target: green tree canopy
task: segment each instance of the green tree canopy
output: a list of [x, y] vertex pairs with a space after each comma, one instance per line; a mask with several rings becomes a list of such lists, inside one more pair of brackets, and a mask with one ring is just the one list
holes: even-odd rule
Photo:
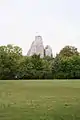
[[76, 48], [73, 46], [66, 46], [60, 51], [59, 56], [64, 57], [71, 57], [75, 55], [78, 55], [79, 57], [79, 53], [77, 49], [78, 48]]

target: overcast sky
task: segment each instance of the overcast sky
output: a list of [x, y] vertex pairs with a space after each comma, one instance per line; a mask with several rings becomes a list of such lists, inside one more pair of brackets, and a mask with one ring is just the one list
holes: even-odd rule
[[60, 49], [66, 45], [72, 45], [76, 47], [80, 50], [80, 0], [0, 0], [0, 45], [13, 44], [22, 47], [24, 55], [25, 54], [27, 54], [28, 48], [29, 50], [31, 44], [35, 37], [37, 31], [43, 38], [44, 44], [44, 45], [48, 45], [47, 44], [51, 45], [51, 46], [53, 50], [53, 54], [57, 53]]

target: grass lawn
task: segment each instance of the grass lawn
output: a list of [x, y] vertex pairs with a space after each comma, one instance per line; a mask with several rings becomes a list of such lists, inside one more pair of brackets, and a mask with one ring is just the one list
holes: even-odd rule
[[49, 80], [42, 81], [20, 81], [16, 80], [18, 81], [0, 81], [0, 120], [80, 120], [80, 81], [75, 80], [71, 81], [59, 81], [57, 80], [53, 81]]

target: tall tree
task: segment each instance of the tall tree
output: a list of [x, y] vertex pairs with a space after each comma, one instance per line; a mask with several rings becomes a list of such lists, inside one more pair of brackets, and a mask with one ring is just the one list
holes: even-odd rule
[[78, 48], [76, 48], [73, 46], [66, 46], [60, 51], [59, 56], [64, 57], [71, 57], [75, 55], [78, 55], [79, 57], [79, 53], [77, 49]]
[[17, 71], [18, 64], [18, 60], [21, 56], [23, 54], [20, 54], [17, 50], [20, 49], [20, 50], [22, 49], [17, 46], [18, 49], [17, 49], [16, 51], [15, 46], [9, 45], [5, 46], [0, 46], [0, 79], [15, 79], [15, 78]]

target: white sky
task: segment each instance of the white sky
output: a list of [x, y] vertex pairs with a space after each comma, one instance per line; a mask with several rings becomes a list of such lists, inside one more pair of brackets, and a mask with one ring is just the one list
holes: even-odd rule
[[53, 50], [53, 54], [54, 54], [60, 51], [60, 49], [66, 45], [72, 45], [76, 47], [80, 50], [80, 8], [80, 0], [0, 0], [0, 45], [12, 44], [20, 46], [23, 50], [23, 54], [27, 54], [27, 52], [29, 49], [31, 44], [35, 37], [37, 31], [43, 38], [44, 44], [44, 45], [48, 45], [47, 44], [51, 45], [51, 46]]

